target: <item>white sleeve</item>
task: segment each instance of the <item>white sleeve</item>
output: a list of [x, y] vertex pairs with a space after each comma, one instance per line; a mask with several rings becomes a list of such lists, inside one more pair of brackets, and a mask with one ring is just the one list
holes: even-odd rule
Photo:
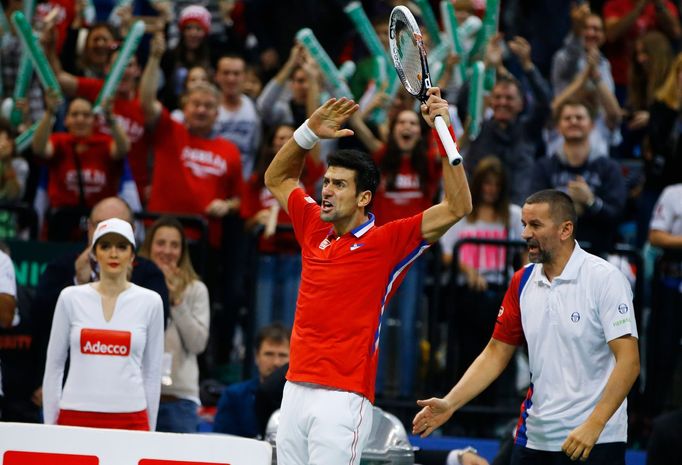
[[615, 267], [606, 272], [603, 280], [598, 285], [599, 298], [597, 302], [599, 315], [604, 333], [606, 342], [628, 334], [638, 337], [633, 305], [633, 295], [631, 287], [623, 273]]
[[674, 193], [668, 188], [664, 189], [656, 203], [654, 208], [650, 225], [650, 230], [658, 230], [670, 233], [672, 232], [673, 216], [673, 210], [672, 208], [674, 200], [670, 194]]
[[147, 409], [150, 426], [150, 431], [155, 431], [160, 399], [161, 379], [161, 375], [164, 347], [163, 306], [159, 295], [155, 294], [151, 303], [152, 307], [149, 316], [147, 331], [147, 340], [145, 346], [142, 362], [142, 373], [147, 405]]
[[522, 240], [522, 236], [523, 228], [521, 220], [521, 208], [514, 204], [510, 204], [509, 213], [509, 240]]
[[14, 266], [10, 257], [0, 250], [0, 293], [8, 294], [16, 298], [16, 283]]
[[62, 291], [58, 299], [53, 319], [47, 351], [43, 383], [43, 412], [45, 424], [56, 424], [59, 412], [59, 402], [61, 398], [64, 370], [69, 350], [71, 325], [68, 308], [68, 300]]
[[460, 231], [461, 227], [459, 226], [461, 222], [466, 221], [466, 218], [462, 218], [443, 234], [439, 240], [440, 245], [442, 254], [452, 255], [454, 246], [459, 239]]

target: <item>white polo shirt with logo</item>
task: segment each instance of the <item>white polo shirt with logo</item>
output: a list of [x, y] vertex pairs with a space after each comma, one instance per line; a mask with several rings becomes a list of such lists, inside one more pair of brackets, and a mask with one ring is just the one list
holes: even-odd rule
[[[508, 344], [519, 345], [526, 341], [528, 345], [531, 385], [522, 406], [515, 443], [535, 450], [559, 451], [569, 433], [588, 418], [602, 395], [608, 379], [615, 366], [615, 358], [608, 345], [609, 341], [629, 334], [638, 337], [632, 302], [632, 290], [624, 275], [610, 263], [583, 250], [575, 242], [575, 249], [561, 274], [549, 282], [544, 273], [542, 264], [530, 265], [516, 272], [505, 295], [492, 337]], [[607, 423], [596, 443], [623, 442], [627, 440], [626, 399]]]
[[[105, 321], [101, 301], [101, 295], [89, 284], [65, 288], [60, 295], [56, 307], [48, 347], [43, 386], [43, 404], [45, 424], [56, 424], [60, 409], [68, 410], [111, 413], [129, 413], [147, 410], [151, 431], [155, 429], [160, 395], [161, 373], [164, 345], [163, 310], [161, 298], [158, 293], [133, 284], [119, 295], [110, 321]], [[67, 355], [70, 359], [69, 372], [62, 390], [62, 384]]]

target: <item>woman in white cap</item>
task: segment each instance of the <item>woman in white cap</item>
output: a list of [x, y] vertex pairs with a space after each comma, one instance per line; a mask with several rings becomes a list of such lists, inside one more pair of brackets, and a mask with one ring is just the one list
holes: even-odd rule
[[[138, 286], [128, 281], [128, 271], [134, 260], [135, 241], [131, 225], [123, 220], [112, 218], [99, 223], [92, 239], [92, 253], [100, 268], [100, 281], [66, 288], [60, 294], [56, 307], [48, 346], [43, 388], [44, 419], [46, 424], [141, 430], [155, 430], [159, 403], [163, 349], [163, 311], [161, 297], [155, 292]], [[63, 388], [64, 370], [67, 356], [71, 361]]]

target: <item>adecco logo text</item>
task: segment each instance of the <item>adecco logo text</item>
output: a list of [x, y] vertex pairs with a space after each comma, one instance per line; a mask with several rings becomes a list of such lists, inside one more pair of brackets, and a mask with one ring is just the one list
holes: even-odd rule
[[131, 333], [127, 331], [118, 331], [95, 329], [89, 329], [85, 328], [81, 330], [81, 353], [85, 354], [94, 355], [125, 356], [129, 356], [131, 341]]

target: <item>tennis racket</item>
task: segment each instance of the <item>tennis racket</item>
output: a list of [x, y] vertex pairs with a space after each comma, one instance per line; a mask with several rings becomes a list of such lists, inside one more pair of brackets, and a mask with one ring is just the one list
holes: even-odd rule
[[[431, 85], [426, 52], [424, 47], [422, 35], [415, 19], [409, 9], [403, 6], [396, 6], [391, 12], [389, 22], [389, 32], [390, 52], [394, 66], [401, 82], [408, 92], [423, 103], [426, 103], [426, 94]], [[444, 120], [441, 116], [435, 116], [434, 125], [450, 162], [454, 167], [462, 162], [462, 158]]]

